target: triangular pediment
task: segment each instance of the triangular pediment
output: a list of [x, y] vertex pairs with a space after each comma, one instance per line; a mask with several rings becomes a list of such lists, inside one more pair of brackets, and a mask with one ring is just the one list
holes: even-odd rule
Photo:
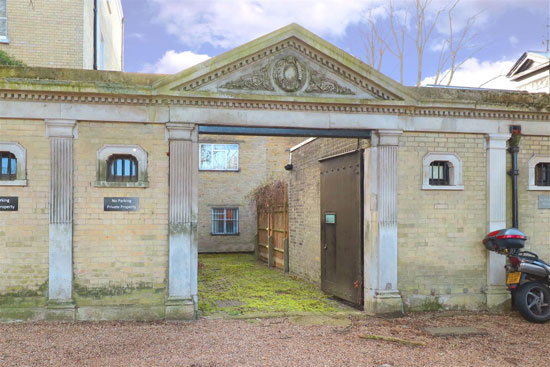
[[529, 77], [533, 75], [538, 74], [543, 72], [547, 72], [549, 65], [549, 61], [550, 53], [546, 52], [538, 52], [530, 51], [524, 53], [516, 62], [509, 72], [508, 71], [507, 77], [513, 81], [520, 81]]
[[391, 79], [376, 71], [353, 56], [345, 52], [294, 23], [281, 29], [162, 80], [155, 87], [158, 93], [182, 95], [193, 94], [204, 94], [212, 97], [218, 94], [222, 96], [285, 96], [296, 98], [404, 100], [412, 98], [410, 91]]

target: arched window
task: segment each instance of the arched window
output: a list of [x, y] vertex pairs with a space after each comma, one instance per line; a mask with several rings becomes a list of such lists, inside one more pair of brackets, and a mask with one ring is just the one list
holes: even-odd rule
[[448, 152], [429, 152], [424, 156], [422, 166], [422, 190], [465, 190], [462, 181], [462, 162], [460, 158], [457, 154]]
[[450, 185], [449, 162], [447, 161], [434, 161], [430, 163], [430, 168], [429, 185]]
[[0, 181], [12, 181], [16, 180], [17, 176], [17, 160], [14, 154], [10, 152], [2, 151], [0, 154]]
[[130, 155], [113, 155], [108, 158], [107, 164], [107, 182], [138, 182], [138, 161], [134, 156]]
[[542, 162], [535, 165], [535, 185], [538, 186], [550, 186], [550, 162]]

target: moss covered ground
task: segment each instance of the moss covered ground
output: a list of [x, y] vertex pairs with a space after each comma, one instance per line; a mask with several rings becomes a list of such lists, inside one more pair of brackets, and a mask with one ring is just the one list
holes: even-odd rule
[[200, 254], [199, 259], [199, 276], [198, 280], [199, 306], [202, 315], [225, 314], [232, 316], [263, 313], [335, 312], [348, 309], [322, 292], [314, 285], [287, 274], [278, 269], [270, 268], [265, 264], [258, 262], [252, 254]]

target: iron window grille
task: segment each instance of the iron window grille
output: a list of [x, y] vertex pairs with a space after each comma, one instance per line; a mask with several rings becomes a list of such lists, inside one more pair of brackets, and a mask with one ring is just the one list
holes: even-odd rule
[[429, 179], [429, 185], [437, 185], [441, 186], [450, 184], [450, 176], [449, 161], [434, 161], [430, 164]]
[[239, 229], [238, 228], [238, 221], [239, 213], [238, 208], [212, 208], [212, 234], [237, 234]]
[[0, 181], [11, 181], [16, 180], [17, 176], [17, 160], [14, 154], [9, 152], [0, 152]]
[[138, 161], [134, 156], [130, 155], [112, 155], [107, 162], [107, 170], [106, 181], [111, 182], [138, 182]]
[[538, 163], [535, 167], [535, 185], [538, 186], [550, 186], [550, 162], [541, 162], [543, 163]]
[[199, 170], [238, 171], [239, 144], [200, 144], [200, 153]]

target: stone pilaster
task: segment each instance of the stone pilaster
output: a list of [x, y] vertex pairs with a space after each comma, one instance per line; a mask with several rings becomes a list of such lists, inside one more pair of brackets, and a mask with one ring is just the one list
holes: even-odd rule
[[197, 309], [197, 277], [198, 255], [197, 221], [198, 205], [198, 130], [194, 124], [167, 124], [167, 136], [170, 146], [170, 194], [169, 231], [169, 290], [165, 310], [167, 319], [191, 319], [195, 317]]
[[50, 141], [50, 189], [49, 212], [49, 285], [47, 318], [53, 319], [74, 320], [74, 303], [72, 297], [72, 276], [73, 200], [73, 141], [75, 134], [76, 120], [46, 120], [46, 134]]
[[403, 131], [389, 130], [380, 130], [371, 137], [371, 147], [365, 151], [365, 206], [364, 210], [365, 256], [365, 311], [378, 314], [391, 313], [401, 313], [403, 308], [402, 299], [397, 288], [397, 268], [398, 264], [397, 241], [397, 221], [398, 155], [399, 137]]
[[[491, 134], [487, 136], [487, 175], [488, 209], [488, 232], [504, 228], [506, 227], [506, 201], [507, 197], [506, 186], [507, 179], [506, 170], [506, 145], [511, 136], [510, 134]], [[505, 256], [488, 251], [487, 260], [487, 307], [491, 309], [505, 308], [510, 298], [510, 295], [505, 285], [506, 275], [504, 267], [506, 260]]]

